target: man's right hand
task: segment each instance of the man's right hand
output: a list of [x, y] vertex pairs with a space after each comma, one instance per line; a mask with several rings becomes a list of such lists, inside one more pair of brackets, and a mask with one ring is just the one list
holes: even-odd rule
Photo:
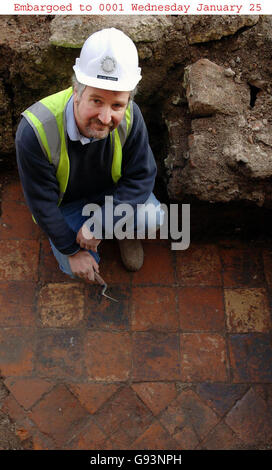
[[72, 272], [78, 277], [83, 278], [87, 280], [93, 281], [95, 280], [94, 275], [95, 272], [99, 273], [99, 266], [92, 255], [87, 251], [80, 250], [80, 251], [74, 254], [69, 256], [69, 261]]

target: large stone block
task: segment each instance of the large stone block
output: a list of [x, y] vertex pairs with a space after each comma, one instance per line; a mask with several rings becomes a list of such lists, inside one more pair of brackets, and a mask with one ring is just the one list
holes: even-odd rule
[[[201, 200], [211, 202], [249, 201], [261, 206], [265, 203], [271, 203], [271, 194], [270, 183], [272, 176], [272, 147], [258, 142], [258, 132], [252, 129], [252, 124], [257, 122], [248, 120], [243, 115], [227, 116], [217, 114], [211, 117], [205, 117], [192, 120], [192, 129], [189, 138], [189, 154], [183, 168], [178, 168], [171, 172], [169, 187], [174, 193], [172, 197], [182, 200], [185, 195], [189, 195]], [[269, 124], [263, 125], [262, 134], [268, 136], [271, 129]], [[179, 148], [181, 154], [183, 149]]]
[[160, 40], [165, 31], [172, 26], [172, 21], [165, 16], [125, 15], [107, 15], [99, 16], [95, 15], [85, 16], [72, 16], [59, 15], [52, 20], [51, 27], [51, 32], [50, 43], [57, 46], [66, 47], [81, 48], [85, 40], [92, 34], [100, 29], [113, 27], [120, 29], [132, 39], [136, 43], [142, 42], [151, 43]]
[[[219, 15], [190, 15], [185, 17], [183, 16], [179, 17], [177, 21], [179, 23], [184, 23], [186, 28], [189, 44], [197, 44], [215, 40], [219, 40], [224, 37], [230, 36], [236, 33], [243, 28], [252, 26], [258, 23], [259, 17], [258, 15]], [[223, 6], [221, 5], [217, 7]]]
[[205, 116], [217, 113], [228, 114], [234, 114], [241, 113], [246, 106], [249, 106], [250, 100], [250, 96], [249, 87], [245, 85], [235, 83], [233, 79], [235, 73], [216, 64], [207, 59], [201, 59], [193, 64], [186, 67], [184, 77], [184, 84], [190, 112], [195, 116]]

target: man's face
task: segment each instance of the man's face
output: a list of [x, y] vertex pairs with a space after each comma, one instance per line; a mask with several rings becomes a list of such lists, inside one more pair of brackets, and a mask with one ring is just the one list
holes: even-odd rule
[[76, 123], [81, 134], [89, 138], [105, 139], [109, 133], [119, 125], [124, 116], [129, 99], [129, 92], [110, 91], [87, 86], [80, 98], [75, 89], [74, 94], [74, 112]]

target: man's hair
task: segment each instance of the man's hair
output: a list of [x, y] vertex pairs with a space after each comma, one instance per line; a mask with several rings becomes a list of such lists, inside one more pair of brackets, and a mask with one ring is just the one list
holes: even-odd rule
[[72, 82], [73, 90], [76, 91], [79, 97], [80, 100], [81, 98], [81, 97], [86, 87], [87, 86], [83, 84], [78, 81], [75, 74], [73, 74], [72, 78]]
[[[86, 87], [87, 86], [83, 84], [78, 81], [75, 74], [73, 74], [72, 79], [72, 84], [73, 88], [77, 93], [79, 97], [80, 100], [81, 98], [83, 93]], [[130, 94], [130, 100], [133, 100], [138, 90], [138, 88], [136, 85], [135, 89], [129, 92]]]

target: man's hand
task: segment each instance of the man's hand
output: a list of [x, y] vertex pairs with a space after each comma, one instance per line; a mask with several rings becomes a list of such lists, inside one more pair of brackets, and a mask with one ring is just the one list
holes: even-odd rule
[[83, 278], [87, 280], [94, 281], [95, 279], [95, 272], [99, 273], [99, 266], [92, 255], [87, 251], [80, 251], [75, 254], [69, 256], [69, 261], [72, 272], [78, 277]]
[[76, 240], [82, 249], [91, 250], [95, 252], [97, 252], [97, 248], [101, 241], [101, 239], [96, 239], [90, 231], [85, 225], [83, 225], [78, 232]]

